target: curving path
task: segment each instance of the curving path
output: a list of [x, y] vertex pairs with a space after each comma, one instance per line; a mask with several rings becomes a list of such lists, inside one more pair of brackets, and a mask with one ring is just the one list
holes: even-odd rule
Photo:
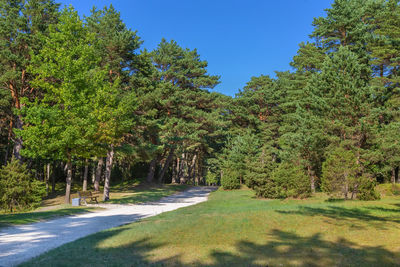
[[38, 223], [10, 227], [0, 230], [0, 267], [14, 266], [49, 250], [78, 239], [97, 232], [136, 221], [143, 218], [154, 216], [163, 212], [169, 211], [206, 201], [210, 192], [214, 191], [217, 187], [194, 187], [181, 193], [166, 197], [156, 202], [134, 205], [109, 205], [106, 210], [65, 217]]

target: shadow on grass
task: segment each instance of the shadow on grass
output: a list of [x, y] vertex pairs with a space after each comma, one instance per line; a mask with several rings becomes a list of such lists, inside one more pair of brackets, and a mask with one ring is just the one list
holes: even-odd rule
[[93, 211], [93, 208], [64, 208], [60, 209], [38, 212], [29, 212], [10, 214], [0, 214], [0, 227], [5, 227], [13, 225], [25, 224], [38, 222], [38, 221], [50, 219], [58, 217]]
[[[123, 197], [116, 199], [111, 199], [106, 203], [117, 204], [136, 204], [141, 203], [152, 202], [160, 199], [166, 196], [183, 191], [189, 187], [185, 185], [175, 185], [173, 186], [162, 186], [142, 188], [138, 188], [136, 192], [135, 191], [131, 192], [134, 194]], [[112, 192], [111, 195], [112, 198]]]
[[257, 244], [247, 241], [241, 241], [237, 243], [236, 249], [240, 254], [239, 256], [234, 254], [222, 251], [213, 251], [212, 256], [215, 261], [215, 266], [227, 266], [231, 265], [236, 266], [294, 266], [292, 265], [301, 266], [397, 266], [400, 262], [399, 255], [380, 247], [359, 246], [344, 239], [340, 239], [335, 242], [323, 240], [320, 233], [314, 235], [309, 237], [302, 237], [295, 234], [278, 230], [272, 230], [271, 237], [276, 240], [263, 244]]
[[[329, 223], [341, 224], [343, 220], [351, 220], [355, 223], [358, 221], [364, 223], [374, 224], [377, 228], [385, 229], [384, 225], [381, 224], [381, 222], [387, 222], [400, 223], [400, 217], [387, 214], [390, 216], [376, 216], [370, 212], [374, 210], [384, 211], [392, 213], [395, 212], [399, 212], [400, 210], [396, 209], [389, 209], [378, 207], [352, 208], [347, 208], [335, 206], [328, 206], [325, 208], [305, 207], [301, 207], [297, 210], [291, 211], [279, 210], [275, 211], [282, 214], [289, 214], [309, 216], [322, 216], [333, 219], [335, 220]], [[362, 225], [358, 224], [361, 229]]]
[[[56, 250], [51, 251], [28, 263], [23, 266], [140, 266], [263, 266], [400, 266], [400, 256], [379, 246], [360, 246], [345, 239], [339, 239], [335, 241], [327, 241], [322, 238], [322, 234], [319, 233], [309, 237], [303, 237], [292, 233], [274, 229], [269, 236], [272, 240], [264, 244], [258, 244], [248, 241], [238, 241], [234, 248], [237, 254], [219, 249], [211, 249], [206, 263], [201, 261], [183, 262], [181, 254], [177, 253], [163, 257], [157, 254], [161, 249], [175, 247], [177, 244], [157, 243], [148, 238], [142, 239], [129, 243], [116, 246], [108, 239], [116, 235], [124, 235], [124, 230], [120, 228], [115, 230], [106, 231], [88, 238], [82, 239], [72, 244], [67, 244]], [[157, 255], [161, 260], [151, 260], [151, 257]]]

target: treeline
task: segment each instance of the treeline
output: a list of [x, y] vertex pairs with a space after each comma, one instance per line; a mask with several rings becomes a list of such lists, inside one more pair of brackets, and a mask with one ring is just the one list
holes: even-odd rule
[[93, 9], [90, 15], [82, 19], [72, 7], [61, 9], [53, 0], [0, 0], [0, 153], [3, 166], [13, 159], [25, 163], [35, 179], [46, 182], [48, 190], [62, 179], [66, 182], [66, 202], [70, 201], [71, 182], [82, 180], [84, 191], [92, 179], [95, 191], [104, 182], [104, 200], [108, 200], [110, 179], [141, 177], [150, 182], [169, 183], [220, 184], [229, 189], [237, 188], [243, 183], [254, 189], [261, 197], [305, 197], [318, 190], [351, 198], [373, 199], [379, 197], [374, 190], [375, 182], [396, 181], [400, 164], [399, 121], [400, 9], [398, 0], [336, 0], [325, 16], [314, 20], [313, 42], [302, 43], [291, 63], [294, 71], [276, 72], [276, 78], [265, 76], [253, 77], [234, 98], [209, 91], [219, 83], [219, 77], [207, 73], [207, 64], [196, 51], [180, 47], [176, 42], [163, 40], [154, 51], [141, 50], [142, 39], [124, 24], [118, 12], [111, 6], [99, 10]]
[[213, 173], [207, 175], [211, 182], [220, 179], [224, 188], [238, 188], [242, 182], [255, 189], [258, 195], [264, 197], [303, 197], [321, 189], [334, 196], [339, 195], [345, 198], [375, 199], [380, 196], [374, 191], [376, 182], [398, 182], [400, 159], [399, 83], [400, 79], [400, 12], [399, 1], [336, 0], [326, 12], [326, 16], [315, 18], [313, 22], [314, 30], [310, 36], [314, 42], [301, 43], [291, 63], [294, 72], [276, 72], [276, 79], [265, 76], [253, 77], [236, 96], [229, 107], [229, 117], [232, 124], [230, 137], [225, 148], [217, 157], [209, 160]]
[[7, 164], [12, 158], [25, 163], [30, 171], [37, 179], [45, 182], [49, 191], [60, 178], [67, 182], [65, 202], [70, 203], [71, 182], [83, 180], [83, 190], [87, 189], [88, 181], [93, 180], [95, 190], [99, 190], [100, 183], [104, 183], [104, 200], [109, 199], [109, 185], [113, 172], [114, 177], [128, 179], [132, 176], [144, 176], [148, 182], [204, 183], [205, 161], [222, 142], [227, 129], [223, 118], [228, 97], [207, 91], [219, 83], [219, 77], [206, 73], [207, 62], [202, 60], [196, 50], [182, 48], [176, 42], [163, 40], [154, 51], [139, 50], [142, 42], [138, 35], [124, 24], [119, 13], [111, 6], [101, 10], [93, 9], [90, 15], [82, 18], [71, 6], [60, 10], [58, 4], [51, 0], [8, 1], [2, 0], [0, 4], [0, 45], [1, 121], [0, 144], [2, 163]]

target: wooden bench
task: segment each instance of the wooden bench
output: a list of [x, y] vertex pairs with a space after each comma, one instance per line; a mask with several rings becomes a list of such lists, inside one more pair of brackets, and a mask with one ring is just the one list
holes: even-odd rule
[[78, 195], [80, 199], [80, 201], [84, 200], [85, 205], [87, 205], [87, 203], [86, 199], [90, 199], [90, 201], [95, 201], [97, 204], [98, 202], [97, 198], [100, 196], [96, 195], [99, 193], [97, 192], [85, 191], [78, 191]]

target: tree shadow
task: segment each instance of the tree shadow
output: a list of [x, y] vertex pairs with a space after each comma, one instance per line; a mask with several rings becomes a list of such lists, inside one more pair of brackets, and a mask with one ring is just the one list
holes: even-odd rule
[[219, 250], [213, 252], [212, 256], [215, 261], [214, 266], [399, 266], [400, 262], [400, 256], [379, 246], [360, 246], [345, 239], [339, 239], [335, 242], [322, 239], [322, 234], [318, 233], [309, 237], [302, 237], [292, 233], [279, 230], [272, 230], [271, 237], [275, 240], [264, 244], [256, 244], [249, 241], [239, 241], [236, 246], [239, 256], [232, 253], [226, 252]]
[[111, 194], [111, 199], [106, 203], [117, 204], [133, 204], [150, 202], [158, 200], [164, 197], [172, 194], [181, 192], [188, 188], [187, 186], [183, 185], [178, 185], [173, 187], [167, 186], [153, 187], [141, 188], [138, 190], [132, 192], [134, 194], [115, 199], [112, 198], [112, 191]]
[[342, 224], [343, 221], [352, 221], [352, 223], [357, 225], [361, 230], [362, 226], [363, 228], [362, 223], [367, 223], [372, 224], [376, 227], [382, 229], [386, 229], [382, 222], [387, 222], [400, 223], [400, 219], [399, 216], [376, 216], [370, 213], [373, 209], [377, 210], [381, 209], [381, 211], [391, 212], [395, 211], [397, 212], [400, 210], [394, 209], [387, 209], [379, 207], [350, 208], [347, 208], [335, 206], [327, 206], [326, 208], [306, 207], [301, 207], [297, 210], [290, 211], [282, 210], [275, 211], [282, 214], [288, 214], [308, 216], [322, 216], [335, 220], [330, 220], [329, 223], [334, 224]]
[[158, 243], [153, 240], [146, 238], [123, 244], [114, 245], [109, 238], [124, 234], [124, 226], [117, 229], [102, 232], [93, 236], [63, 246], [56, 250], [51, 251], [21, 266], [129, 266], [233, 266], [400, 266], [400, 255], [379, 246], [360, 246], [345, 239], [339, 239], [335, 241], [323, 240], [321, 232], [306, 238], [292, 233], [274, 229], [268, 236], [272, 241], [262, 244], [244, 240], [237, 242], [234, 248], [235, 252], [218, 249], [211, 250], [207, 262], [193, 260], [189, 263], [182, 260], [182, 255], [178, 253], [170, 253], [166, 256], [157, 255], [158, 260], [151, 259], [160, 249], [177, 246], [176, 244], [164, 243]]

